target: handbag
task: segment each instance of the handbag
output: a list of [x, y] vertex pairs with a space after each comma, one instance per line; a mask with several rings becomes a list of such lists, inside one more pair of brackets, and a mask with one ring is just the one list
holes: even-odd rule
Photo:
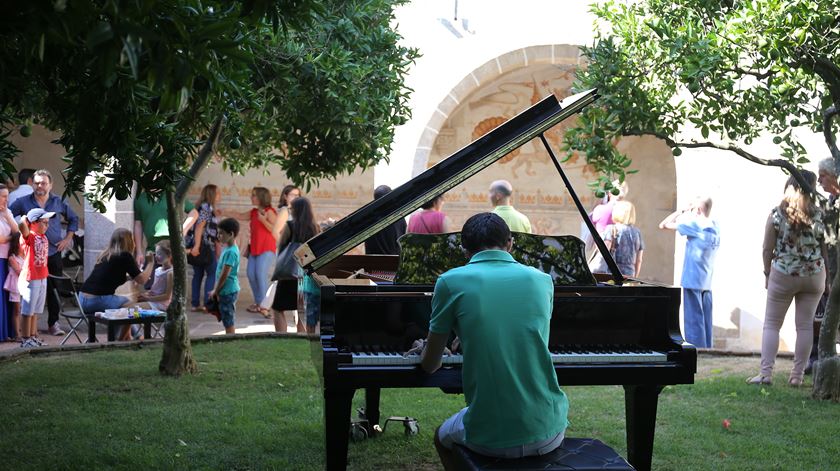
[[303, 273], [301, 268], [294, 256], [295, 251], [302, 244], [298, 242], [291, 242], [286, 245], [277, 257], [275, 265], [275, 269], [271, 279], [272, 281], [286, 279], [297, 279], [302, 278]]
[[208, 243], [202, 243], [199, 250], [199, 254], [196, 256], [194, 256], [188, 252], [187, 256], [187, 260], [190, 265], [200, 267], [205, 267], [211, 264], [213, 260], [213, 251]]

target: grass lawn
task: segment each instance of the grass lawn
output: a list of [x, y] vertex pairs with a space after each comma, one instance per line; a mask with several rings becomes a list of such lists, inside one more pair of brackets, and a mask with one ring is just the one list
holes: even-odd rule
[[[156, 373], [161, 347], [40, 356], [0, 364], [0, 453], [3, 469], [162, 469], [323, 469], [322, 395], [306, 340], [277, 338], [194, 344], [201, 373], [179, 379], [161, 377]], [[712, 469], [751, 470], [840, 470], [837, 441], [840, 434], [840, 405], [811, 401], [808, 388], [794, 389], [784, 386], [785, 361], [781, 363], [775, 386], [762, 388], [744, 384], [744, 378], [756, 369], [757, 360], [750, 358], [700, 356], [701, 371], [695, 385], [668, 387], [660, 396], [653, 466], [655, 470]], [[350, 445], [350, 469], [439, 469], [439, 462], [432, 443], [432, 431], [446, 417], [463, 406], [463, 395], [445, 395], [438, 390], [383, 390], [382, 415], [409, 415], [419, 419], [420, 435], [406, 438], [399, 423], [389, 427], [382, 437]], [[625, 456], [623, 390], [619, 387], [565, 387], [571, 403], [569, 436], [600, 438]], [[732, 421], [729, 431], [722, 426], [723, 418]], [[362, 406], [362, 393], [355, 400]]]

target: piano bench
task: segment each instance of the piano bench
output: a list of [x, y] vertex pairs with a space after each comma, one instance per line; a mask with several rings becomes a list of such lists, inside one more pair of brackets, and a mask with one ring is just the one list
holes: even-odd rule
[[482, 455], [457, 444], [453, 451], [455, 465], [457, 470], [539, 470], [543, 471], [596, 470], [635, 470], [630, 464], [610, 447], [599, 440], [591, 438], [571, 438], [567, 437], [557, 449], [545, 455], [511, 459], [494, 458]]

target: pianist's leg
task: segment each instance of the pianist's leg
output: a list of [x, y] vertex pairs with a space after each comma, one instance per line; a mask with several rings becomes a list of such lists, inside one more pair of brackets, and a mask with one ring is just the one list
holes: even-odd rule
[[[564, 438], [565, 430], [550, 438], [532, 443], [517, 446], [502, 448], [489, 448], [467, 443], [465, 439], [466, 436], [463, 419], [469, 408], [465, 407], [445, 421], [436, 431], [435, 443], [445, 469], [448, 463], [444, 460], [451, 459], [451, 451], [454, 445], [462, 445], [477, 453], [487, 456], [508, 459], [516, 459], [528, 456], [540, 456], [551, 452], [561, 445]], [[441, 448], [445, 450], [442, 454]]]

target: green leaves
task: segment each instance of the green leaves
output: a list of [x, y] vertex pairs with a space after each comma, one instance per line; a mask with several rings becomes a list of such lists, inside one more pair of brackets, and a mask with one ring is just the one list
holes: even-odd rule
[[[68, 191], [81, 190], [88, 175], [99, 175], [89, 195], [95, 207], [110, 196], [124, 196], [135, 180], [152, 195], [173, 187], [184, 178], [200, 143], [206, 138], [210, 124], [219, 116], [228, 115], [229, 131], [219, 149], [229, 170], [239, 172], [277, 162], [300, 184], [371, 166], [388, 155], [393, 138], [393, 127], [409, 118], [408, 93], [402, 81], [417, 52], [397, 45], [400, 37], [391, 27], [393, 7], [402, 1], [360, 0], [321, 3], [314, 0], [254, 0], [239, 2], [180, 0], [158, 0], [154, 2], [106, 2], [106, 8], [83, 2], [57, 9], [48, 2], [20, 2], [11, 4], [0, 23], [4, 54], [0, 54], [0, 70], [15, 71], [0, 82], [0, 102], [6, 104], [0, 122], [16, 130], [27, 117], [40, 115], [47, 126], [62, 131], [59, 143], [68, 149], [66, 178]], [[0, 161], [9, 168], [17, 150], [5, 134], [0, 142]]]
[[[727, 147], [749, 145], [760, 135], [774, 135], [779, 155], [795, 164], [803, 164], [805, 151], [792, 130], [802, 125], [819, 132], [822, 125], [822, 113], [840, 99], [840, 20], [825, 11], [840, 12], [840, 0], [825, 0], [815, 9], [813, 0], [735, 2], [673, 1], [649, 0], [629, 3], [607, 1], [593, 8], [602, 32], [591, 47], [583, 48], [588, 67], [578, 72], [575, 90], [598, 88], [601, 99], [582, 113], [574, 128], [567, 131], [564, 142], [567, 152], [584, 155], [588, 164], [610, 178], [628, 173], [626, 163], [613, 148], [621, 136], [650, 134], [664, 139], [677, 155], [681, 154], [680, 144], [701, 137], [704, 142], [691, 144]], [[834, 121], [832, 131], [838, 133], [838, 125]], [[824, 72], [816, 73], [822, 65]]]
[[96, 23], [87, 35], [85, 43], [88, 49], [93, 50], [98, 46], [103, 43], [114, 38], [114, 32], [110, 23], [106, 21], [102, 21], [97, 23]]

